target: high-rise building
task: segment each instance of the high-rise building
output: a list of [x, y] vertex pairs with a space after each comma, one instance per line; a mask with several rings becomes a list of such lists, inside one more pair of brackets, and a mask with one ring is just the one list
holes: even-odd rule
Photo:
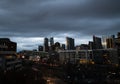
[[43, 46], [39, 45], [38, 47], [38, 51], [43, 51]]
[[106, 39], [107, 44], [107, 48], [114, 48], [114, 40], [111, 38], [107, 38], [109, 39]]
[[108, 36], [102, 36], [102, 47], [105, 49], [107, 49], [107, 45], [106, 38], [107, 40]]
[[74, 50], [75, 49], [74, 44], [74, 39], [69, 37], [66, 37], [66, 44], [67, 50]]
[[49, 46], [48, 41], [49, 43], [48, 38], [44, 38], [44, 46], [43, 50], [46, 52], [50, 51], [49, 50]]
[[101, 38], [94, 36], [93, 37], [94, 49], [102, 49], [102, 47]]
[[50, 43], [49, 51], [50, 49], [50, 51], [54, 51], [55, 50], [54, 39], [52, 36], [49, 41]]
[[109, 36], [105, 36], [107, 37], [104, 36], [102, 39], [102, 45], [104, 49], [111, 48], [115, 48], [115, 36], [113, 35]]
[[50, 46], [54, 45], [54, 38], [52, 36], [50, 39]]

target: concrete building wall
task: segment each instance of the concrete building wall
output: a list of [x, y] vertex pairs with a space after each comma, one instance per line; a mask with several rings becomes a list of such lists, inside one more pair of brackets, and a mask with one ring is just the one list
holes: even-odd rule
[[59, 54], [60, 63], [69, 62], [69, 61], [75, 63], [79, 60], [79, 61], [83, 61], [85, 63], [93, 63], [94, 62], [96, 64], [119, 64], [118, 57], [117, 49], [100, 49], [96, 50], [83, 50], [75, 51], [77, 50], [72, 51], [68, 50], [69, 51], [62, 51], [58, 52]]

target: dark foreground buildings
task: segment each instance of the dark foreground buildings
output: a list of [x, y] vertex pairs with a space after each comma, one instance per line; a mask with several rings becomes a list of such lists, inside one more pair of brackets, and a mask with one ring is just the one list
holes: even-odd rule
[[17, 43], [15, 42], [10, 41], [10, 39], [6, 38], [0, 38], [0, 70], [4, 71], [15, 70], [16, 69], [20, 69], [22, 67], [21, 60], [17, 59], [16, 51], [17, 47]]

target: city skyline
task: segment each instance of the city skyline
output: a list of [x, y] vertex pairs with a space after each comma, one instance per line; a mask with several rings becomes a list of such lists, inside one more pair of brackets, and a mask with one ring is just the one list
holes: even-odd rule
[[92, 40], [92, 36], [95, 35], [99, 37], [106, 35], [116, 35], [116, 33], [120, 31], [119, 26], [120, 28], [120, 4], [119, 6], [120, 1], [116, 0], [105, 0], [100, 1], [92, 0], [88, 1], [88, 0], [41, 0], [22, 0], [18, 1], [14, 0], [3, 0], [5, 1], [0, 1], [0, 37], [3, 38], [9, 38], [13, 41], [17, 42], [18, 44], [18, 48], [19, 50], [24, 49], [36, 49], [38, 45], [41, 45], [43, 41], [44, 37], [54, 37], [56, 43], [56, 41], [60, 42], [65, 43], [65, 37], [70, 37], [75, 38], [75, 44], [78, 44], [87, 43]]
[[[25, 50], [29, 50], [38, 49], [38, 46], [41, 45], [43, 46], [44, 44], [44, 38], [46, 37], [35, 37], [31, 38], [30, 36], [30, 38], [26, 37], [20, 38], [22, 37], [18, 37], [16, 38], [10, 38], [12, 42], [13, 41], [17, 42], [17, 51]], [[91, 38], [88, 39], [84, 38], [82, 39], [78, 38], [76, 39], [75, 37], [75, 45], [86, 44], [88, 44], [88, 41], [92, 41], [92, 35]], [[60, 38], [52, 37], [54, 38], [54, 42], [60, 42], [61, 44], [65, 44], [66, 46], [66, 38]], [[49, 45], [50, 47], [50, 44]]]
[[[66, 49], [67, 47], [67, 43], [65, 42], [67, 42], [66, 38], [72, 38], [70, 37], [61, 38], [51, 37], [39, 37], [35, 38], [23, 38], [22, 41], [20, 37], [20, 40], [18, 37], [17, 40], [13, 38], [9, 38], [12, 40], [10, 41], [16, 41], [14, 42], [18, 41], [17, 44], [17, 48], [18, 46], [17, 51], [26, 50], [34, 50], [35, 48], [37, 51], [39, 46], [44, 46], [44, 39], [47, 38], [48, 40], [48, 45], [50, 48], [50, 39], [53, 38], [54, 43], [59, 42], [60, 42], [61, 47], [63, 43], [64, 45], [65, 43]], [[113, 35], [108, 35], [100, 36], [92, 35], [94, 36], [90, 36], [92, 37], [88, 39], [83, 38], [81, 39], [82, 38], [76, 38], [78, 39], [74, 38], [73, 38], [75, 42], [74, 45], [74, 46], [78, 46], [82, 44], [86, 44], [89, 45], [89, 42], [93, 42], [94, 41], [94, 37], [101, 39], [101, 44], [103, 42], [104, 38], [105, 37], [109, 37]], [[120, 32], [117, 32], [115, 36], [117, 39], [118, 36], [116, 35]], [[21, 47], [24, 45], [26, 47]], [[26, 42], [26, 44], [23, 43]], [[81, 40], [83, 39], [84, 39], [85, 40]], [[102, 46], [104, 46], [103, 44]]]

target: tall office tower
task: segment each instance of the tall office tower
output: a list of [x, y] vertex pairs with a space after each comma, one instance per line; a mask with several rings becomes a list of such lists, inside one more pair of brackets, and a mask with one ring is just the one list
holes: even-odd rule
[[102, 47], [101, 38], [94, 36], [93, 37], [94, 49], [102, 49]]
[[108, 48], [115, 48], [115, 36], [113, 34], [112, 36], [106, 39], [107, 47]]
[[69, 37], [66, 37], [66, 44], [67, 50], [74, 50], [75, 49], [74, 46], [74, 39]]
[[44, 51], [46, 52], [50, 51], [49, 50], [48, 38], [44, 38]]
[[64, 50], [65, 50], [65, 44], [62, 44], [61, 48]]
[[107, 40], [108, 36], [102, 36], [102, 45], [104, 49], [107, 49], [107, 45], [106, 38]]
[[115, 36], [113, 35], [109, 36], [104, 36], [102, 39], [102, 45], [104, 49], [111, 48], [115, 48]]
[[54, 51], [55, 50], [54, 39], [52, 36], [49, 41], [50, 41], [50, 49], [48, 50]]
[[43, 46], [39, 45], [38, 47], [38, 51], [43, 51]]
[[50, 46], [54, 45], [54, 38], [52, 36], [50, 39]]

